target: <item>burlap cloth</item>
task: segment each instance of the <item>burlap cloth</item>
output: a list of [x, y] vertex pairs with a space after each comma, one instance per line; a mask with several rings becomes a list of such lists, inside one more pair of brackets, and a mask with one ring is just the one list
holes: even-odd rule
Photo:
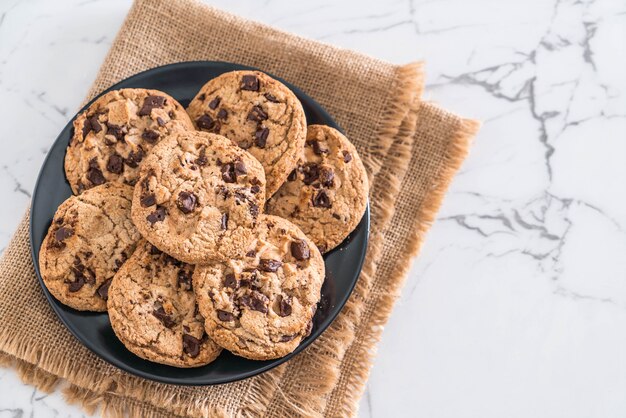
[[0, 362], [15, 368], [24, 380], [46, 391], [62, 389], [68, 401], [82, 405], [89, 413], [99, 406], [105, 415], [141, 417], [154, 416], [354, 416], [370, 370], [375, 348], [409, 268], [436, 213], [449, 182], [466, 155], [469, 142], [479, 128], [477, 122], [462, 119], [439, 108], [419, 101], [423, 80], [421, 64], [397, 66], [365, 56], [291, 35], [190, 1], [138, 0], [133, 6], [112, 47], [89, 94], [88, 99], [119, 80], [146, 69], [169, 63], [192, 60], [220, 60], [255, 66], [292, 82], [324, 106], [343, 128], [364, 160], [371, 182], [371, 233], [366, 261], [356, 289], [337, 320], [313, 345], [285, 364], [259, 376], [239, 382], [213, 387], [182, 387], [160, 384], [131, 376], [104, 362], [82, 346], [62, 325], [48, 305], [35, 278], [28, 237], [28, 215], [23, 219], [0, 263]]

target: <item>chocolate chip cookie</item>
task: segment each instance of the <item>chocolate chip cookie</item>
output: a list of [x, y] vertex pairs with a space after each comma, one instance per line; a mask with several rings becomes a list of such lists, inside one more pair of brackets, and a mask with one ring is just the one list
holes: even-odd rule
[[333, 128], [322, 125], [309, 125], [307, 133], [307, 138], [303, 155], [296, 169], [290, 173], [287, 180], [268, 202], [266, 207], [267, 213], [286, 218], [301, 228], [313, 241], [323, 253], [332, 249], [342, 242], [361, 220], [366, 208], [369, 189], [366, 171], [354, 147], [343, 134]]
[[109, 92], [100, 97], [84, 112], [78, 116], [74, 122], [74, 133], [66, 152], [65, 163], [65, 173], [74, 193], [79, 194], [84, 190], [108, 182], [119, 182], [131, 185], [135, 184], [141, 162], [153, 146], [170, 133], [182, 130], [193, 129], [191, 121], [182, 106], [170, 96], [160, 91], [144, 89], [122, 89]]
[[223, 74], [204, 85], [190, 104], [187, 110], [197, 129], [224, 135], [258, 159], [264, 167], [267, 181], [267, 197], [271, 196], [280, 186], [295, 166], [303, 147], [306, 133], [306, 119], [301, 103], [289, 89], [278, 81], [261, 72], [255, 71], [235, 71]]
[[279, 358], [293, 351], [311, 331], [312, 321], [320, 295], [320, 290], [325, 277], [325, 267], [321, 254], [308, 237], [298, 228], [287, 220], [274, 216], [260, 215], [255, 241], [249, 245], [243, 253], [225, 262], [197, 266], [192, 280], [200, 312], [204, 316], [206, 331], [216, 343], [235, 354], [251, 359], [261, 360]]
[[253, 240], [256, 220], [265, 202], [265, 176], [263, 168], [257, 160], [245, 151], [235, 146], [225, 137], [210, 133], [194, 131], [187, 131], [172, 135], [155, 146], [142, 165], [138, 183], [135, 187], [131, 214], [136, 226], [144, 237], [161, 250], [183, 261], [195, 264], [214, 259], [225, 260], [238, 254]]
[[130, 211], [133, 188], [119, 183], [110, 183], [90, 189], [78, 196], [72, 196], [60, 205], [40, 249], [39, 264], [41, 275], [46, 286], [52, 295], [62, 303], [78, 310], [95, 311], [105, 311], [109, 285], [115, 273], [132, 253], [140, 237], [139, 233], [130, 219]]
[[132, 352], [140, 357], [155, 362], [180, 367], [196, 367], [208, 364], [218, 356], [221, 350], [205, 333], [202, 316], [198, 313], [196, 301], [192, 287], [192, 277], [194, 266], [183, 263], [163, 253], [144, 240], [142, 240], [133, 254], [115, 276], [109, 289], [108, 310], [112, 328], [123, 344]]

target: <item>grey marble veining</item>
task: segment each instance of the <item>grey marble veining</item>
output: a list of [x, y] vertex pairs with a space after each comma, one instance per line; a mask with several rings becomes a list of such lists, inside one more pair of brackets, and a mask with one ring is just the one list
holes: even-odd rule
[[[384, 334], [359, 412], [362, 417], [600, 417], [626, 416], [626, 165], [626, 3], [622, 0], [487, 1], [442, 0], [340, 1], [234, 0], [212, 4], [293, 32], [398, 63], [424, 59], [427, 63], [426, 98], [467, 116], [485, 121], [469, 157], [455, 180], [419, 257], [415, 262]], [[82, 101], [131, 3], [126, 0], [1, 0], [0, 5], [0, 132], [4, 149], [0, 156], [0, 249], [5, 246], [28, 203], [40, 165], [52, 142]], [[0, 368], [0, 417], [83, 417], [81, 410], [64, 404], [60, 393], [46, 395], [22, 384], [12, 371]]]

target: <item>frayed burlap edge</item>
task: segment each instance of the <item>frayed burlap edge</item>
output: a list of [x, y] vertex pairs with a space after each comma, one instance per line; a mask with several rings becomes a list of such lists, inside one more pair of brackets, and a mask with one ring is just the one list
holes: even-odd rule
[[[349, 373], [343, 373], [344, 382], [334, 388], [323, 416], [354, 416], [358, 410], [359, 402], [366, 385], [376, 352], [376, 347], [381, 338], [384, 327], [392, 311], [413, 260], [423, 244], [426, 233], [430, 229], [450, 183], [467, 155], [472, 140], [480, 128], [480, 122], [461, 118], [459, 124], [450, 139], [439, 173], [433, 177], [433, 182], [427, 199], [415, 211], [413, 226], [414, 233], [406, 236], [402, 250], [403, 258], [395, 262], [395, 267], [389, 277], [395, 278], [385, 280], [385, 292], [369, 292], [367, 296], [371, 310], [360, 319], [366, 321], [367, 326], [361, 326], [355, 342], [347, 349], [354, 361], [350, 364], [342, 364], [342, 369], [349, 369]], [[411, 199], [401, 193], [395, 212], [397, 213], [402, 205], [410, 211]]]

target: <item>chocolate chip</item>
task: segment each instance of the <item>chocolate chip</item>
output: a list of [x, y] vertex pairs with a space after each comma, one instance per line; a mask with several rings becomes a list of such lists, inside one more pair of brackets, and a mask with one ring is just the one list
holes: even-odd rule
[[94, 185], [98, 185], [105, 184], [106, 180], [103, 174], [98, 165], [96, 158], [94, 157], [89, 163], [89, 168], [87, 174], [87, 179]]
[[228, 213], [224, 213], [222, 216], [221, 223], [221, 228], [222, 230], [226, 230], [228, 225], [229, 214]]
[[327, 187], [332, 187], [334, 184], [334, 173], [332, 169], [332, 168], [324, 166], [320, 168], [319, 173], [319, 179], [322, 184]]
[[268, 101], [275, 103], [279, 103], [278, 99], [276, 97], [269, 93], [265, 93], [264, 96]]
[[267, 272], [276, 272], [282, 265], [281, 261], [270, 259], [260, 259], [259, 266], [260, 270]]
[[253, 218], [257, 218], [259, 214], [259, 208], [257, 204], [251, 203], [250, 202], [250, 206], [249, 211]]
[[125, 160], [126, 165], [127, 165], [132, 168], [136, 168], [142, 160], [144, 156], [143, 148], [139, 147], [138, 147], [136, 151], [136, 152], [131, 151], [128, 156]]
[[253, 290], [250, 295], [246, 295], [241, 298], [242, 304], [246, 306], [250, 309], [264, 313], [268, 313], [268, 307], [269, 299], [263, 294], [257, 291]]
[[234, 192], [235, 196], [236, 203], [239, 204], [242, 202], [248, 202], [249, 200], [248, 196], [245, 193], [244, 194], [242, 190], [237, 190]]
[[108, 298], [108, 294], [110, 286], [112, 282], [112, 279], [108, 279], [97, 289], [97, 293], [102, 299], [107, 300]]
[[57, 230], [55, 234], [55, 239], [60, 242], [61, 242], [70, 237], [73, 235], [73, 229], [69, 227], [63, 226]]
[[217, 117], [218, 119], [227, 120], [228, 116], [228, 112], [224, 109], [220, 109], [217, 113]]
[[233, 183], [237, 181], [237, 175], [235, 171], [235, 168], [233, 163], [227, 163], [229, 164], [224, 164], [221, 168], [221, 172], [223, 181], [227, 183]]
[[152, 206], [156, 204], [156, 198], [154, 194], [149, 194], [145, 196], [144, 196], [140, 199], [140, 203], [142, 207], [148, 207]]
[[335, 213], [332, 214], [333, 218], [334, 218], [338, 220], [341, 220], [341, 216]]
[[106, 167], [109, 172], [116, 174], [121, 174], [123, 171], [123, 159], [119, 154], [115, 153], [111, 154], [108, 160]]
[[290, 245], [291, 255], [297, 260], [301, 261], [306, 260], [310, 258], [310, 250], [308, 244], [303, 240], [298, 240], [296, 241], [292, 241]]
[[257, 185], [253, 185], [250, 190], [251, 190], [251, 193], [256, 194], [260, 192], [260, 187]]
[[259, 91], [259, 82], [258, 78], [254, 75], [245, 75], [242, 77], [241, 90], [255, 91]]
[[312, 201], [313, 206], [316, 207], [328, 208], [332, 207], [332, 205], [329, 197], [325, 190], [321, 189], [323, 190], [320, 190], [313, 196]]
[[351, 161], [352, 159], [352, 158], [351, 154], [347, 151], [342, 151], [344, 159], [344, 162], [347, 163]]
[[233, 273], [229, 273], [225, 275], [224, 280], [224, 286], [229, 288], [236, 289], [237, 287], [237, 281], [235, 276]]
[[79, 256], [75, 256], [74, 262], [70, 269], [74, 274], [77, 277], [84, 277], [85, 267], [82, 263], [82, 261]]
[[[85, 119], [83, 125], [82, 131], [83, 139], [85, 139], [90, 131], [95, 131], [96, 133], [100, 132], [102, 128], [99, 122], [98, 117], [101, 113], [96, 114], [89, 117], [85, 112]], [[70, 140], [70, 144], [72, 143], [73, 137]], [[73, 131], [72, 134], [73, 136]]]
[[68, 290], [73, 293], [78, 291], [84, 286], [85, 282], [85, 278], [81, 275], [82, 276], [76, 277], [75, 281], [69, 283], [69, 288]]
[[221, 97], [215, 97], [210, 103], [209, 101], [208, 107], [213, 110], [215, 110], [219, 105], [221, 99], [219, 98]]
[[196, 123], [200, 129], [203, 129], [215, 133], [219, 133], [221, 126], [220, 122], [213, 120], [210, 116], [205, 114], [199, 117], [196, 121]]
[[159, 132], [152, 130], [147, 129], [143, 131], [142, 137], [143, 139], [152, 144], [156, 143], [158, 140], [160, 136]]
[[150, 115], [152, 109], [157, 108], [163, 108], [166, 103], [166, 98], [162, 96], [151, 95], [146, 97], [142, 107], [139, 111], [137, 115], [142, 116]]
[[114, 261], [115, 267], [112, 269], [116, 272], [119, 270], [126, 260], [126, 254], [124, 253], [122, 253], [120, 259], [115, 259]]
[[290, 297], [286, 297], [280, 296], [278, 307], [279, 307], [278, 315], [282, 317], [286, 317], [292, 314], [291, 298]]
[[206, 99], [206, 95], [203, 93], [201, 94], [196, 98], [200, 101], [204, 101]]
[[164, 220], [166, 216], [166, 211], [165, 207], [161, 206], [157, 206], [156, 210], [148, 215], [146, 218], [153, 226], [156, 222], [160, 222]]
[[183, 346], [183, 350], [189, 357], [194, 358], [198, 356], [200, 351], [201, 341], [191, 335], [184, 333], [182, 337]]
[[183, 191], [179, 193], [176, 203], [179, 210], [185, 214], [191, 213], [195, 209], [197, 201], [197, 197], [192, 193]]
[[231, 193], [229, 189], [224, 186], [220, 185], [216, 186], [216, 193], [217, 193], [221, 194], [224, 200], [230, 197], [231, 195]]
[[[75, 278], [75, 287], [81, 288], [85, 283], [91, 284], [95, 284], [95, 274], [92, 269], [85, 268], [80, 258], [76, 256], [74, 261], [74, 265], [70, 267], [70, 271], [74, 274]], [[72, 291], [71, 288], [70, 286], [70, 291]]]
[[179, 270], [177, 277], [178, 278], [177, 283], [179, 288], [182, 288], [186, 290], [192, 290], [192, 277], [189, 271], [188, 270], [184, 268]]
[[123, 265], [124, 261], [117, 259], [115, 261], [114, 259], [115, 267], [114, 266], [113, 271], [117, 272], [122, 265]]
[[96, 281], [96, 276], [94, 271], [90, 268], [89, 268], [86, 270], [88, 274], [85, 279], [86, 283], [94, 285]]
[[266, 127], [261, 126], [259, 127], [258, 127], [255, 133], [255, 145], [260, 148], [265, 148], [267, 141], [267, 140], [269, 133], [269, 129]]
[[234, 169], [236, 176], [239, 176], [247, 174], [247, 169], [244, 163], [240, 160], [236, 160], [234, 163]]
[[314, 163], [307, 163], [301, 167], [303, 175], [303, 181], [305, 185], [310, 185], [316, 181], [319, 177], [319, 166]]
[[225, 311], [221, 310], [217, 310], [217, 315], [219, 320], [225, 322], [229, 322], [234, 320], [234, 316], [232, 313]]
[[288, 342], [293, 340], [296, 336], [296, 334], [292, 335], [283, 335], [280, 340], [280, 342]]
[[199, 152], [199, 156], [198, 157], [195, 161], [196, 164], [200, 166], [203, 166], [207, 164], [208, 160], [206, 156], [206, 151], [205, 147], [202, 147]]
[[258, 122], [269, 119], [268, 118], [268, 114], [264, 111], [262, 107], [258, 105], [255, 105], [249, 113], [247, 117], [247, 120]]
[[313, 150], [316, 155], [322, 155], [326, 153], [328, 153], [328, 149], [324, 148], [320, 145], [319, 141], [315, 140], [308, 140], [310, 141], [306, 141], [306, 145], [307, 145], [311, 146]]
[[102, 129], [102, 127], [99, 122], [98, 117], [98, 115], [95, 115], [90, 118], [89, 119], [89, 123], [91, 128], [95, 133], [99, 133]]
[[166, 121], [162, 118], [159, 116], [156, 118], [158, 125], [162, 127], [166, 125]]
[[89, 118], [86, 118], [83, 124], [82, 133], [83, 139], [86, 139], [87, 136], [90, 131], [92, 130], [90, 120]]
[[125, 136], [125, 131], [124, 127], [113, 124], [107, 122], [106, 124], [107, 128], [107, 134], [114, 136], [118, 141], [123, 141]]
[[248, 268], [243, 270], [242, 276], [240, 281], [240, 285], [244, 287], [249, 287], [253, 289], [258, 289], [259, 285], [258, 280], [258, 269]]
[[152, 314], [158, 319], [162, 322], [165, 327], [170, 328], [175, 325], [175, 321], [174, 320], [171, 316], [167, 314], [162, 306], [157, 307], [159, 308], [153, 310]]
[[256, 252], [255, 250], [251, 250], [247, 252], [246, 255], [248, 257], [254, 258], [256, 256]]
[[289, 175], [288, 174], [287, 180], [291, 182], [291, 181], [295, 181], [297, 177], [297, 172], [294, 168], [294, 171], [293, 169]]

